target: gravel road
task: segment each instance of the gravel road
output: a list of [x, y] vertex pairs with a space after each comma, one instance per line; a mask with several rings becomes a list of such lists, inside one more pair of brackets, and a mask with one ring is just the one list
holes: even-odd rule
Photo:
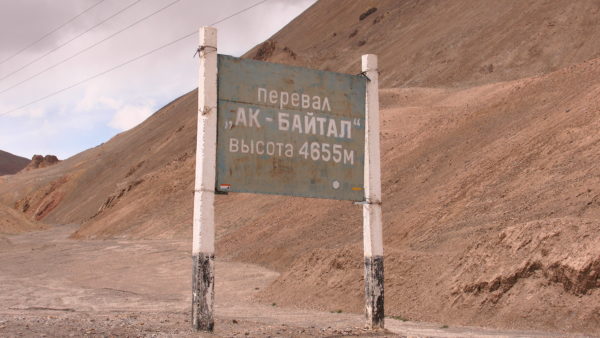
[[[176, 337], [199, 336], [189, 328], [191, 273], [190, 243], [172, 240], [133, 241], [127, 240], [78, 241], [66, 238], [76, 229], [75, 225], [53, 226], [48, 230], [4, 237], [0, 244], [0, 336], [34, 336], [38, 337], [71, 336], [107, 337], [112, 336]], [[300, 309], [282, 308], [274, 304], [261, 304], [253, 301], [253, 295], [277, 278], [277, 273], [255, 265], [218, 261], [216, 265], [216, 321], [214, 334], [200, 336], [261, 336], [265, 337], [356, 336], [426, 336], [430, 337], [499, 336], [550, 336], [546, 333], [502, 331], [463, 327], [446, 327], [442, 325], [407, 322], [386, 318], [387, 331], [373, 333], [363, 328], [364, 319], [361, 314], [331, 313]]]

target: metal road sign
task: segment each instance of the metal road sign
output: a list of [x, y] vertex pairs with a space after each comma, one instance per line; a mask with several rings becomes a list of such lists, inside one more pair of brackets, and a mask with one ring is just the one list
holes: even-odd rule
[[365, 102], [366, 80], [364, 76], [337, 73], [218, 55], [218, 88], [216, 190], [222, 192], [248, 192], [359, 201], [365, 200], [364, 185], [365, 119]]

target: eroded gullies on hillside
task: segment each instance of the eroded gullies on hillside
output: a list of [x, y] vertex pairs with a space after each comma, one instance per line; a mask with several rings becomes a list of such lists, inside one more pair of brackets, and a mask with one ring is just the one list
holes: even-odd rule
[[[596, 222], [600, 216], [598, 166], [599, 90], [600, 62], [596, 59], [600, 40], [600, 26], [594, 24], [600, 9], [595, 1], [526, 1], [492, 2], [475, 1], [419, 2], [389, 0], [375, 3], [321, 1], [269, 40], [247, 53], [248, 57], [357, 74], [360, 54], [377, 53], [381, 67], [383, 116], [382, 124], [387, 314], [414, 320], [440, 322], [448, 325], [465, 324], [599, 333], [599, 305]], [[64, 198], [42, 217], [47, 222], [83, 224], [75, 237], [188, 238], [190, 234], [197, 93], [192, 91], [171, 103], [139, 126], [58, 165], [11, 178], [0, 184], [0, 200], [8, 206], [29, 196], [42, 196], [53, 182], [76, 171], [77, 177], [64, 186]], [[233, 194], [217, 198], [217, 257], [260, 264], [281, 272], [281, 277], [259, 297], [267, 304], [298, 305], [345, 313], [362, 311], [361, 237], [360, 209], [343, 203]], [[143, 177], [144, 181], [89, 220], [114, 193]], [[45, 198], [37, 198], [28, 210], [42, 210]], [[360, 21], [360, 16], [374, 6], [378, 9]]]

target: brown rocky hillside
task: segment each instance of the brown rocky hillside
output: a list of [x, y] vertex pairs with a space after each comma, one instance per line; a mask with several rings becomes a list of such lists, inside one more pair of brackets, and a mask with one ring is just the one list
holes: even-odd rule
[[[600, 141], [600, 46], [599, 3], [595, 1], [321, 1], [246, 56], [264, 60], [306, 65], [358, 74], [360, 54], [368, 52], [380, 55], [382, 86], [382, 150], [387, 314], [415, 320], [509, 328], [529, 328], [600, 334]], [[173, 101], [136, 128], [53, 166], [20, 174], [0, 183], [0, 201], [44, 222], [83, 224], [73, 238], [161, 238], [190, 236], [197, 104], [195, 90]], [[345, 202], [240, 194], [217, 197], [217, 254], [219, 258], [258, 263], [283, 273], [260, 297], [271, 304], [362, 312], [362, 231], [361, 208]]]
[[14, 174], [18, 172], [26, 166], [30, 162], [26, 158], [20, 157], [4, 151], [0, 150], [0, 176], [5, 175], [9, 175]]
[[381, 73], [380, 79], [382, 87], [454, 87], [518, 79], [557, 70], [565, 66], [600, 56], [600, 2], [593, 0], [539, 0], [523, 1], [509, 0], [491, 1], [469, 0], [448, 1], [442, 0], [364, 0], [360, 1], [324, 0], [318, 2], [272, 37], [269, 42], [255, 48], [247, 54], [264, 60], [305, 65], [316, 68], [352, 73], [360, 71], [360, 55], [367, 53], [378, 53]]
[[21, 213], [11, 208], [4, 205], [0, 204], [0, 250], [2, 247], [2, 245], [10, 244], [10, 241], [3, 236], [3, 234], [12, 234], [43, 229], [47, 228], [44, 224], [33, 222], [29, 220]]

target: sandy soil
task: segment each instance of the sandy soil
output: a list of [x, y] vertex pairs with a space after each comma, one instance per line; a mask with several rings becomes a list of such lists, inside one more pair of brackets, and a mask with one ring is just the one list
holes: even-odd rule
[[[326, 0], [317, 3], [266, 42], [247, 52], [246, 57], [357, 74], [361, 54], [373, 53], [379, 56], [382, 120], [383, 211], [386, 260], [386, 313], [411, 320], [514, 329], [533, 329], [600, 334], [600, 166], [600, 85], [600, 49], [599, 0], [474, 1]], [[0, 177], [0, 202], [36, 221], [81, 224], [73, 238], [181, 239], [190, 237], [196, 134], [197, 94], [194, 90], [168, 104], [138, 126], [98, 146], [46, 168]], [[217, 198], [217, 255], [222, 258], [256, 264], [282, 273], [269, 287], [257, 290], [259, 300], [284, 306], [298, 305], [324, 311], [360, 312], [362, 308], [362, 240], [360, 208], [349, 203], [267, 196], [233, 194]], [[105, 263], [133, 276], [147, 276], [148, 265], [142, 257], [130, 264], [95, 258], [95, 272]], [[96, 283], [119, 284], [110, 272], [106, 277], [91, 273], [71, 283], [78, 288], [96, 290]], [[187, 294], [187, 249], [182, 251], [179, 283], [182, 297]], [[0, 232], [25, 231], [13, 221], [4, 221], [0, 211]], [[13, 245], [13, 238], [0, 236], [0, 246]], [[83, 272], [90, 264], [77, 261]], [[150, 291], [125, 289], [142, 295]], [[149, 284], [143, 278], [134, 285]], [[378, 10], [362, 16], [374, 6]]]
[[[173, 240], [139, 241], [126, 240], [78, 241], [66, 239], [77, 226], [55, 226], [48, 230], [19, 235], [6, 236], [10, 241], [0, 243], [0, 336], [197, 336], [190, 328], [189, 317], [190, 291], [190, 273], [189, 242]], [[216, 336], [395, 336], [399, 335], [453, 337], [464, 336], [548, 336], [552, 334], [531, 332], [499, 331], [460, 327], [445, 327], [441, 324], [423, 324], [386, 318], [389, 332], [370, 332], [363, 329], [363, 319], [361, 314], [331, 313], [279, 307], [275, 304], [260, 304], [253, 300], [256, 293], [265, 288], [279, 275], [275, 272], [252, 264], [219, 261], [216, 266]]]
[[4, 237], [4, 234], [14, 234], [44, 229], [47, 227], [44, 224], [27, 219], [27, 217], [21, 213], [11, 208], [4, 205], [0, 204], [0, 242], [5, 242], [10, 241]]
[[[600, 32], [597, 17], [600, 12], [600, 4], [593, 0], [570, 1], [566, 0], [494, 1], [464, 0], [445, 1], [387, 0], [328, 0], [319, 1], [264, 43], [252, 49], [245, 56], [273, 62], [288, 63], [320, 69], [357, 74], [361, 54], [374, 53], [379, 57], [380, 83], [383, 87], [461, 87], [518, 79], [545, 73], [600, 56], [598, 47]], [[366, 17], [360, 18], [371, 8], [378, 9]]]
[[[382, 90], [382, 158], [386, 268], [386, 313], [411, 320], [510, 329], [558, 330], [565, 332], [600, 334], [600, 221], [600, 134], [596, 133], [600, 125], [600, 58], [537, 77], [464, 89], [400, 88]], [[193, 92], [169, 105], [139, 126], [100, 146], [48, 168], [6, 177], [0, 187], [0, 200], [34, 218], [47, 222], [83, 224], [72, 237], [83, 239], [119, 238], [140, 239], [188, 238], [191, 230], [195, 124], [195, 98]], [[362, 308], [362, 240], [360, 208], [345, 202], [238, 194], [217, 197], [217, 255], [223, 259], [260, 265], [282, 273], [268, 288], [258, 290], [265, 304], [296, 305], [323, 311], [361, 312]]]

